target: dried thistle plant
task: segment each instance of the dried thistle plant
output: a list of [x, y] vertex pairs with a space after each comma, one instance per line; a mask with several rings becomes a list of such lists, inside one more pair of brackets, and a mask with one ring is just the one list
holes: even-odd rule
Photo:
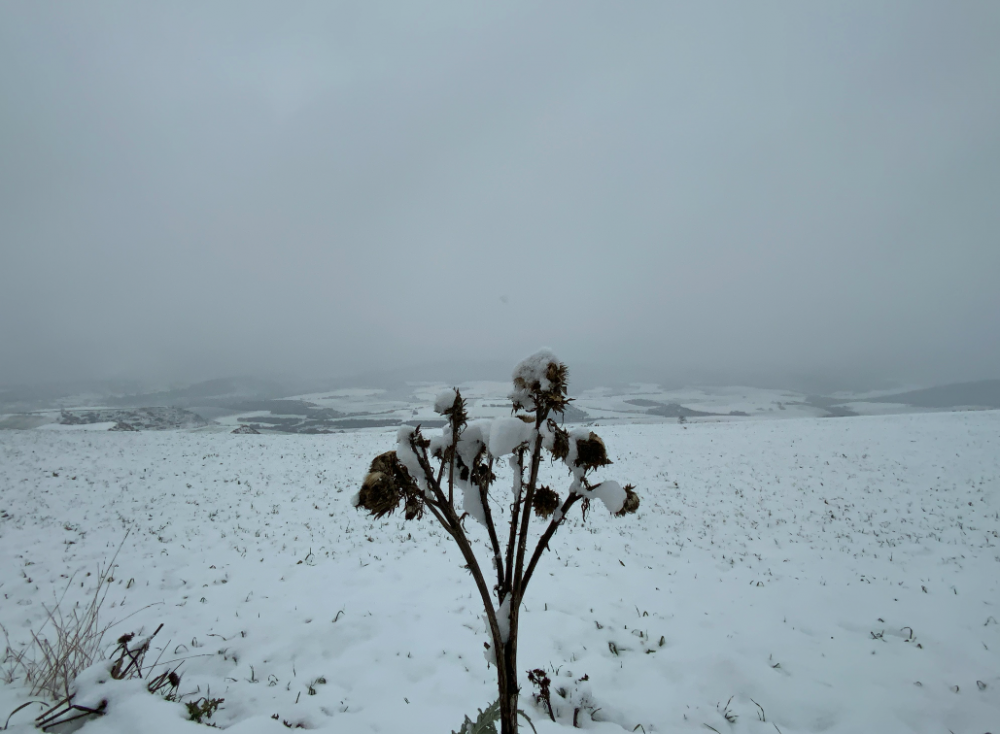
[[[580, 501], [585, 514], [593, 499], [600, 499], [614, 516], [637, 512], [640, 502], [632, 486], [591, 479], [594, 471], [611, 464], [603, 441], [590, 429], [567, 431], [553, 417], [563, 414], [571, 399], [567, 397], [568, 368], [546, 349], [519, 363], [513, 372], [512, 417], [470, 421], [465, 401], [457, 389], [446, 390], [435, 400], [435, 409], [447, 422], [440, 435], [428, 439], [418, 426], [402, 426], [398, 433], [396, 450], [376, 456], [353, 504], [378, 519], [402, 506], [406, 520], [419, 519], [427, 510], [456, 542], [479, 590], [485, 609], [491, 640], [485, 644], [487, 660], [497, 666], [501, 734], [515, 734], [518, 724], [517, 643], [520, 605], [543, 552], [573, 505]], [[491, 589], [462, 522], [468, 516], [479, 522], [488, 533], [496, 579]], [[570, 484], [562, 497], [554, 488], [539, 484], [539, 468], [544, 454], [566, 465]], [[500, 498], [494, 490], [496, 461], [504, 457], [513, 474], [510, 493]], [[548, 523], [532, 536], [530, 523], [532, 511]], [[500, 521], [504, 522], [505, 543], [501, 544]], [[499, 501], [496, 518], [490, 500]], [[535, 542], [529, 555], [530, 540]]]

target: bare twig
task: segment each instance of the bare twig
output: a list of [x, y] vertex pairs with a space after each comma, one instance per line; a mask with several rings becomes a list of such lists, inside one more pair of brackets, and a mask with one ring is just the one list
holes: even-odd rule
[[16, 708], [10, 713], [6, 720], [3, 730], [7, 730], [11, 718], [17, 713], [23, 709], [29, 706], [34, 704], [38, 704], [47, 707], [51, 705], [41, 701], [27, 701]]

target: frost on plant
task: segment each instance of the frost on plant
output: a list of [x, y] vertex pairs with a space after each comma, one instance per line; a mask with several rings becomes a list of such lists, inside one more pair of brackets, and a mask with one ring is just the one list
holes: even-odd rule
[[[459, 389], [447, 389], [436, 397], [433, 409], [447, 421], [440, 433], [427, 438], [418, 426], [402, 426], [397, 433], [396, 448], [374, 459], [353, 504], [378, 519], [402, 507], [406, 520], [420, 519], [426, 510], [456, 542], [472, 574], [484, 604], [491, 641], [485, 643], [487, 660], [497, 666], [499, 697], [496, 705], [503, 734], [517, 732], [517, 634], [521, 602], [540, 558], [571, 507], [580, 501], [585, 512], [594, 498], [601, 501], [612, 515], [621, 516], [638, 511], [640, 501], [632, 486], [594, 478], [595, 472], [611, 464], [603, 439], [588, 429], [567, 431], [556, 422], [572, 399], [567, 397], [568, 369], [550, 350], [541, 350], [519, 363], [512, 372], [511, 417], [471, 421]], [[491, 588], [468, 537], [464, 519], [472, 518], [487, 531], [492, 558], [485, 568], [493, 567], [496, 577]], [[544, 456], [566, 466], [568, 484], [562, 491], [539, 482], [539, 467]], [[495, 471], [501, 458], [510, 471], [509, 483], [499, 482]], [[532, 533], [532, 513], [545, 523]]]

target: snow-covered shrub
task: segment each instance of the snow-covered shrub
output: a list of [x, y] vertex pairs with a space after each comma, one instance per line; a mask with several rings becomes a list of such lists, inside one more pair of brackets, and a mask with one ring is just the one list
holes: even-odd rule
[[[458, 544], [483, 600], [492, 643], [486, 643], [486, 659], [497, 666], [499, 718], [502, 734], [517, 732], [517, 640], [521, 602], [541, 556], [573, 505], [581, 502], [585, 513], [593, 499], [599, 499], [617, 517], [637, 511], [640, 502], [632, 487], [611, 481], [592, 481], [593, 472], [611, 463], [601, 438], [588, 429], [565, 430], [553, 419], [569, 406], [567, 367], [548, 350], [541, 350], [518, 364], [513, 373], [512, 416], [489, 420], [469, 420], [464, 399], [456, 388], [444, 391], [435, 401], [435, 410], [448, 421], [440, 434], [428, 439], [417, 425], [400, 427], [395, 450], [375, 457], [353, 505], [379, 518], [403, 506], [406, 520], [420, 519], [426, 510]], [[491, 590], [462, 522], [467, 516], [478, 522], [488, 533], [496, 581]], [[539, 467], [545, 454], [566, 466], [570, 479], [564, 495], [539, 483]], [[512, 474], [510, 490], [494, 490], [499, 459], [504, 459]], [[548, 523], [535, 535], [533, 552], [528, 554], [532, 511]], [[506, 542], [502, 544], [498, 528], [503, 528]]]
[[181, 694], [180, 662], [172, 667], [157, 660], [151, 664], [146, 664], [146, 655], [150, 650], [152, 641], [162, 628], [162, 623], [152, 634], [144, 636], [128, 633], [118, 638], [117, 646], [109, 659], [101, 659], [76, 675], [59, 701], [46, 707], [34, 720], [35, 727], [45, 731], [71, 732], [93, 719], [111, 717], [114, 722], [109, 728], [117, 730], [124, 721], [130, 731], [140, 725], [134, 719], [136, 712], [181, 721], [185, 720], [212, 725], [209, 720], [225, 700], [211, 697], [211, 692], [193, 701], [182, 701], [185, 696], [193, 696], [197, 693]]

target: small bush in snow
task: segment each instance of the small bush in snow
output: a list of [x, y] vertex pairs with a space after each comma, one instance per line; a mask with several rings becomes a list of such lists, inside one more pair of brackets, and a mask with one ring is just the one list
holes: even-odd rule
[[[110, 660], [98, 662], [77, 674], [65, 690], [65, 696], [34, 719], [36, 727], [46, 731], [51, 729], [70, 731], [67, 726], [74, 722], [79, 726], [87, 720], [105, 715], [109, 708], [108, 684], [112, 681], [126, 681], [137, 680], [145, 683], [145, 688], [149, 693], [159, 695], [167, 701], [176, 702], [180, 699], [179, 689], [180, 683], [179, 664], [173, 668], [166, 668], [154, 677], [152, 672], [159, 662], [145, 668], [145, 657], [152, 641], [162, 628], [162, 623], [151, 635], [137, 638], [134, 633], [123, 634], [117, 641], [117, 646]], [[213, 699], [213, 711], [222, 703], [222, 699]], [[187, 704], [190, 713], [192, 704]]]
[[[544, 550], [574, 504], [580, 502], [585, 514], [592, 500], [600, 499], [611, 513], [620, 516], [637, 511], [640, 502], [632, 487], [611, 481], [592, 481], [593, 472], [611, 463], [602, 440], [589, 429], [565, 430], [554, 420], [567, 406], [568, 368], [546, 349], [519, 363], [513, 372], [512, 417], [470, 421], [464, 400], [457, 389], [446, 390], [435, 400], [435, 410], [448, 421], [439, 436], [425, 437], [419, 426], [402, 426], [397, 435], [397, 449], [376, 457], [353, 504], [379, 518], [402, 506], [406, 520], [419, 519], [427, 510], [455, 541], [471, 571], [484, 604], [492, 645], [487, 643], [486, 659], [497, 666], [499, 695], [497, 705], [502, 734], [515, 734], [518, 714], [517, 649], [519, 614], [522, 599]], [[461, 521], [470, 517], [486, 528], [497, 582], [490, 588]], [[539, 468], [544, 454], [565, 464], [571, 478], [564, 496], [539, 482]], [[494, 492], [498, 462], [503, 457], [512, 471], [511, 491]], [[528, 554], [531, 511], [547, 522]], [[497, 530], [506, 521], [504, 544]], [[494, 510], [491, 499], [500, 505]]]
[[0, 626], [6, 641], [4, 660], [4, 683], [12, 683], [20, 679], [30, 686], [32, 696], [44, 695], [52, 699], [58, 699], [65, 696], [77, 675], [102, 657], [102, 640], [113, 623], [101, 622], [101, 609], [108, 593], [117, 556], [129, 533], [127, 532], [111, 561], [98, 571], [93, 592], [85, 606], [74, 605], [67, 610], [63, 602], [76, 577], [72, 576], [62, 594], [51, 608], [43, 605], [47, 617], [39, 629], [31, 631], [31, 644], [20, 648], [11, 643], [6, 629]]
[[199, 723], [205, 723], [202, 719], [210, 719], [224, 701], [222, 698], [214, 698], [202, 697], [195, 701], [185, 703], [190, 720]]

